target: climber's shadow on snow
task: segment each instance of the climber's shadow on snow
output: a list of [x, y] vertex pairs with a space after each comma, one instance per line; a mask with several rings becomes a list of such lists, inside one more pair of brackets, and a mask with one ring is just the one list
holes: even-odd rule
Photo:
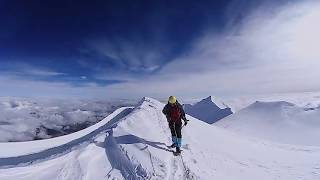
[[141, 149], [142, 150], [146, 149], [149, 146], [151, 146], [155, 148], [167, 151], [170, 151], [166, 148], [162, 147], [162, 145], [165, 146], [167, 145], [165, 143], [149, 141], [131, 134], [129, 135], [125, 135], [117, 137], [115, 137], [115, 141], [119, 144], [131, 144], [142, 143], [146, 145], [148, 145]]
[[[108, 131], [108, 132], [104, 142], [95, 142], [96, 145], [100, 147], [107, 148], [109, 148], [116, 144], [116, 145], [127, 144], [136, 144], [141, 143], [139, 144], [143, 144], [147, 145], [139, 150], [145, 150], [149, 146], [162, 150], [170, 152], [172, 151], [168, 149], [166, 148], [167, 147], [165, 143], [157, 142], [153, 141], [149, 141], [147, 140], [131, 134], [115, 137], [113, 135], [113, 130]], [[163, 147], [161, 146], [166, 146], [164, 147]]]
[[143, 179], [147, 177], [147, 173], [140, 164], [138, 164], [135, 162], [131, 161], [124, 149], [120, 146], [118, 145], [123, 144], [131, 144], [142, 143], [146, 145], [147, 146], [139, 150], [145, 150], [148, 146], [149, 145], [156, 148], [168, 151], [167, 149], [160, 146], [161, 145], [165, 145], [164, 143], [148, 141], [146, 140], [133, 135], [127, 135], [116, 137], [113, 136], [113, 129], [110, 129], [107, 133], [106, 137], [104, 141], [105, 142], [95, 142], [96, 145], [105, 149], [105, 152], [109, 162], [110, 162], [112, 169], [107, 173], [107, 177], [110, 178], [112, 170], [116, 169], [120, 171], [124, 179]]

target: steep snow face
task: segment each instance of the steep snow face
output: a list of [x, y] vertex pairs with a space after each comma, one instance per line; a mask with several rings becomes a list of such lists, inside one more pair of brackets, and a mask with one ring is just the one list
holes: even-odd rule
[[216, 122], [227, 116], [231, 115], [232, 113], [231, 109], [225, 104], [224, 103], [217, 100], [214, 100], [213, 97], [209, 96], [209, 97], [204, 99], [199, 102], [194, 104], [194, 105], [189, 104], [185, 104], [184, 107], [186, 113], [190, 115], [207, 123], [211, 124]]
[[[98, 123], [100, 124], [91, 131], [82, 131], [58, 138], [70, 139], [70, 135], [78, 143], [71, 143], [65, 140], [65, 144], [61, 143], [57, 147], [66, 147], [65, 151], [46, 151], [49, 157], [39, 159], [39, 153], [31, 153], [33, 163], [16, 165], [10, 168], [0, 168], [0, 179], [10, 180], [23, 179], [34, 179], [45, 180], [54, 178], [58, 180], [62, 179], [75, 180], [82, 179], [87, 180], [106, 179], [205, 179], [241, 180], [256, 179], [262, 180], [279, 179], [288, 179], [292, 180], [305, 179], [320, 179], [319, 168], [320, 148], [276, 144], [255, 139], [250, 139], [214, 126], [209, 125], [192, 117], [186, 117], [191, 120], [188, 125], [182, 129], [183, 139], [182, 156], [175, 157], [167, 146], [171, 143], [169, 130], [166, 119], [161, 112], [164, 104], [150, 98], [144, 98], [136, 108], [124, 108], [119, 110]], [[26, 157], [21, 155], [17, 157], [0, 158], [0, 165], [14, 161], [17, 163]], [[55, 140], [55, 138], [47, 140], [35, 141], [39, 143]], [[3, 147], [12, 143], [2, 143]], [[30, 150], [25, 150], [25, 154], [30, 154]], [[1, 146], [0, 155], [4, 151]], [[48, 146], [52, 143], [42, 143]], [[13, 143], [17, 146], [22, 143]]]
[[256, 137], [278, 142], [291, 144], [308, 145], [320, 145], [320, 123], [319, 119], [320, 115], [320, 108], [303, 108], [287, 102], [281, 101], [283, 102], [257, 102], [242, 110], [216, 123], [215, 125], [221, 127], [244, 134], [249, 136]]

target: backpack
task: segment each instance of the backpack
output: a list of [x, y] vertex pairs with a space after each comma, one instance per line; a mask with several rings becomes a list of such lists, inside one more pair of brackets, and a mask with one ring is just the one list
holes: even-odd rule
[[171, 106], [170, 116], [171, 120], [175, 122], [179, 120], [180, 120], [181, 116], [181, 112], [179, 107], [180, 106], [176, 105], [172, 107]]

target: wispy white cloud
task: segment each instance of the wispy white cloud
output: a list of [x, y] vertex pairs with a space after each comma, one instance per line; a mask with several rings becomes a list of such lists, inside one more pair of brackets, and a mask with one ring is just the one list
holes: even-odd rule
[[91, 50], [100, 54], [106, 57], [106, 60], [111, 62], [118, 70], [125, 70], [129, 72], [131, 71], [136, 72], [138, 71], [147, 73], [152, 72], [156, 70], [168, 60], [166, 58], [169, 53], [170, 48], [164, 45], [154, 44], [148, 44], [141, 40], [129, 40], [121, 38], [117, 38], [109, 39], [99, 38], [101, 39], [97, 39], [88, 41], [88, 45]]
[[53, 76], [66, 75], [66, 73], [56, 72], [54, 71], [41, 69], [37, 69], [33, 68], [34, 69], [30, 69], [22, 70], [22, 73], [25, 73], [29, 75], [40, 76]]
[[74, 86], [69, 83], [65, 82], [55, 82], [37, 81], [25, 79], [18, 79], [14, 76], [7, 75], [5, 76], [0, 76], [0, 87], [1, 91], [0, 96], [9, 96], [32, 97], [50, 97], [63, 98], [67, 97], [82, 98], [99, 98], [112, 97], [115, 95], [110, 92], [108, 92], [106, 87], [100, 86], [95, 83], [87, 83], [82, 86]]
[[19, 62], [21, 63], [14, 63], [9, 66], [9, 69], [6, 70], [1, 72], [1, 74], [6, 74], [20, 76], [22, 77], [27, 75], [28, 76], [58, 76], [67, 75], [66, 73], [54, 71], [48, 68], [42, 68], [33, 66], [27, 63], [23, 63]]
[[[217, 94], [223, 96], [243, 94], [306, 91], [311, 91], [320, 90], [320, 86], [318, 82], [320, 75], [318, 69], [320, 66], [320, 50], [319, 52], [320, 42], [318, 32], [320, 32], [320, 26], [318, 22], [320, 18], [320, 3], [316, 1], [306, 1], [302, 2], [297, 2], [274, 8], [270, 7], [259, 7], [244, 18], [243, 23], [219, 34], [209, 32], [195, 43], [191, 51], [186, 53], [165, 66], [161, 70], [151, 77], [147, 77], [125, 84], [119, 84], [112, 86], [110, 90], [122, 91], [126, 89], [134, 90], [133, 94], [148, 94], [158, 96], [173, 94], [177, 94], [181, 96], [201, 96], [209, 94]], [[271, 8], [273, 13], [269, 14]]]
[[299, 1], [279, 7], [259, 7], [244, 17], [240, 24], [231, 23], [223, 33], [209, 32], [195, 41], [190, 51], [172, 60], [167, 65], [164, 54], [168, 52], [167, 47], [155, 46], [134, 42], [102, 40], [91, 42], [92, 48], [105, 56], [110, 58], [115, 64], [131, 71], [138, 71], [155, 72], [144, 76], [114, 71], [98, 74], [96, 79], [124, 80], [124, 83], [110, 85], [105, 87], [99, 86], [93, 83], [80, 87], [74, 87], [66, 83], [54, 83], [13, 80], [9, 78], [0, 79], [0, 88], [9, 91], [13, 89], [26, 89], [26, 91], [48, 94], [63, 94], [69, 96], [106, 97], [129, 97], [146, 96], [163, 97], [172, 94], [183, 97], [198, 97], [212, 94], [224, 96], [247, 94], [305, 91], [311, 91], [320, 90], [319, 80], [320, 54], [319, 48], [320, 44], [320, 26], [318, 22], [320, 18], [320, 2], [311, 1]]
[[280, 64], [283, 68], [289, 68], [293, 66], [299, 67], [315, 64], [320, 56], [318, 49], [320, 36], [317, 35], [319, 31], [320, 27], [319, 23], [316, 23], [320, 16], [319, 3], [314, 1], [306, 1], [303, 3], [290, 4], [280, 8], [277, 6], [272, 14], [268, 11], [271, 7], [260, 7], [250, 14], [244, 19], [242, 24], [233, 27], [220, 34], [213, 33], [208, 32], [206, 36], [202, 37], [199, 41], [195, 43], [192, 51], [174, 61], [165, 68], [168, 71], [174, 71], [179, 67], [183, 66], [191, 71], [219, 71], [232, 70], [240, 68], [254, 68], [268, 66], [278, 68]]

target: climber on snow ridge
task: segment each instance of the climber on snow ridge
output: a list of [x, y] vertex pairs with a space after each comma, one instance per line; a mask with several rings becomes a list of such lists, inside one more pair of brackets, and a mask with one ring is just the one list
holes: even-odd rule
[[180, 147], [181, 149], [182, 140], [182, 136], [181, 132], [182, 126], [182, 120], [184, 121], [184, 125], [187, 125], [188, 120], [186, 119], [184, 110], [183, 109], [182, 105], [178, 102], [176, 97], [172, 96], [170, 96], [168, 102], [165, 106], [162, 112], [165, 114], [168, 122], [172, 137], [172, 145], [169, 147], [173, 148], [176, 147], [176, 153], [180, 154], [181, 152]]

